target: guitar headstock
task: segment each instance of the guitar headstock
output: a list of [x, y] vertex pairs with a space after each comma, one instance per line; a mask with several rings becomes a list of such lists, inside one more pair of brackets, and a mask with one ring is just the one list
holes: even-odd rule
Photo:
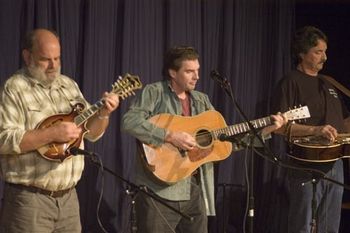
[[127, 73], [122, 76], [123, 77], [119, 76], [119, 79], [112, 85], [112, 89], [113, 88], [111, 92], [118, 94], [122, 99], [124, 99], [129, 96], [131, 95], [135, 95], [134, 89], [135, 90], [140, 89], [142, 88], [142, 84], [138, 76], [129, 74], [130, 73]]
[[307, 106], [303, 106], [301, 107], [292, 109], [286, 112], [285, 113], [286, 116], [288, 120], [298, 120], [303, 119], [310, 118], [310, 114], [309, 110]]

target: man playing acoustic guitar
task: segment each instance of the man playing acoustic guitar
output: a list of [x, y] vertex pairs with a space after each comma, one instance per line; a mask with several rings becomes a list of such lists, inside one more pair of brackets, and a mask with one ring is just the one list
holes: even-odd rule
[[[73, 106], [77, 103], [81, 103], [88, 107], [89, 105], [84, 98], [77, 85], [72, 79], [60, 74], [60, 46], [59, 39], [55, 33], [45, 29], [37, 29], [28, 34], [25, 39], [22, 53], [26, 67], [20, 70], [7, 80], [1, 92], [0, 119], [0, 177], [5, 180], [4, 194], [0, 219], [0, 233], [46, 232], [52, 232], [81, 233], [79, 206], [75, 186], [81, 177], [84, 166], [84, 156], [73, 156], [62, 161], [52, 161], [42, 157], [38, 152], [38, 148], [55, 143], [64, 143], [76, 140], [82, 136], [82, 126], [77, 126], [74, 122], [60, 121], [39, 129], [36, 128], [39, 123], [49, 116], [71, 112]], [[84, 135], [88, 139], [93, 141], [101, 137], [109, 123], [109, 116], [119, 105], [119, 96], [111, 93], [103, 93], [104, 105], [100, 108], [99, 113], [88, 119], [86, 126], [88, 132]]]
[[[123, 130], [131, 134], [143, 143], [159, 148], [164, 145], [164, 152], [168, 149], [179, 152], [179, 157], [188, 158], [192, 152], [198, 150], [199, 145], [193, 135], [184, 131], [193, 125], [182, 124], [178, 125], [183, 130], [168, 130], [164, 127], [159, 127], [148, 120], [158, 114], [168, 113], [177, 116], [194, 116], [209, 110], [214, 110], [206, 94], [194, 90], [199, 77], [199, 55], [193, 47], [172, 47], [165, 55], [163, 69], [164, 81], [157, 82], [145, 86], [142, 92], [124, 116], [122, 123]], [[161, 183], [151, 177], [144, 167], [142, 159], [139, 155], [136, 159], [136, 182], [140, 185], [145, 185], [172, 207], [194, 218], [192, 222], [182, 217], [176, 213], [146, 196], [142, 193], [138, 193], [136, 200], [136, 215], [138, 232], [147, 233], [163, 233], [170, 232], [203, 233], [207, 232], [207, 215], [215, 215], [214, 198], [214, 187], [213, 166], [211, 162], [202, 165], [190, 175], [171, 184]], [[284, 118], [280, 115], [271, 116], [276, 121], [271, 125], [265, 128], [263, 134], [267, 134], [278, 128], [285, 123]], [[201, 155], [192, 160], [204, 159]], [[174, 165], [171, 169], [182, 169]], [[168, 115], [169, 123], [173, 118]], [[164, 159], [167, 159], [167, 154], [163, 154]], [[215, 122], [214, 118], [207, 121]], [[197, 139], [205, 134], [199, 134]]]
[[[300, 29], [296, 32], [292, 46], [292, 51], [296, 65], [296, 69], [287, 74], [280, 82], [277, 88], [273, 99], [275, 103], [273, 109], [281, 111], [287, 110], [289, 106], [308, 105], [311, 117], [302, 124], [288, 124], [277, 131], [287, 136], [288, 140], [297, 137], [320, 137], [328, 140], [330, 146], [335, 142], [339, 133], [350, 133], [350, 122], [349, 113], [345, 107], [337, 90], [332, 84], [325, 79], [324, 75], [319, 74], [327, 58], [326, 54], [327, 46], [327, 38], [325, 34], [317, 28], [311, 26], [307, 26]], [[289, 199], [288, 233], [313, 233], [317, 232], [321, 233], [336, 233], [339, 229], [342, 198], [343, 188], [335, 184], [325, 180], [319, 179], [316, 173], [312, 174], [304, 171], [296, 170], [288, 170], [288, 177]], [[327, 177], [343, 183], [343, 164], [341, 158], [335, 162], [323, 161], [314, 161], [317, 163], [311, 163], [305, 154], [301, 154], [299, 150], [299, 154], [292, 153], [293, 158], [291, 161], [307, 168], [317, 169], [325, 173]], [[313, 195], [315, 194], [316, 207], [311, 209], [313, 201]], [[315, 184], [316, 190], [313, 194], [313, 178], [315, 178], [317, 183]], [[317, 154], [317, 146], [313, 145]]]

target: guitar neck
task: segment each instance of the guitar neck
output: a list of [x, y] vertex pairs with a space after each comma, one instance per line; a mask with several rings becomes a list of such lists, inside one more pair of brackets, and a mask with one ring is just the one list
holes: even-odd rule
[[101, 109], [104, 105], [104, 101], [102, 99], [100, 100], [94, 104], [89, 108], [85, 110], [80, 114], [75, 117], [74, 120], [75, 124], [78, 126], [82, 125], [84, 123]]
[[[246, 122], [242, 122], [244, 123], [241, 123], [233, 125], [213, 131], [214, 137], [218, 139], [219, 135], [223, 134], [227, 136], [232, 136], [236, 135], [250, 131], [250, 127], [248, 123]], [[266, 126], [271, 125], [271, 118], [269, 117], [263, 117], [265, 118], [261, 118], [254, 120], [250, 121], [251, 125], [256, 129], [258, 129]]]

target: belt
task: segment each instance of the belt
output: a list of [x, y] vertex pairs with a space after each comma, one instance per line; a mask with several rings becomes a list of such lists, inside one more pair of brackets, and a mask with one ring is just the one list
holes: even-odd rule
[[45, 190], [37, 187], [31, 186], [26, 186], [26, 185], [10, 183], [6, 182], [5, 184], [9, 186], [14, 188], [28, 191], [34, 193], [38, 193], [49, 196], [54, 198], [61, 197], [70, 192], [74, 187], [69, 188], [69, 189], [54, 191]]

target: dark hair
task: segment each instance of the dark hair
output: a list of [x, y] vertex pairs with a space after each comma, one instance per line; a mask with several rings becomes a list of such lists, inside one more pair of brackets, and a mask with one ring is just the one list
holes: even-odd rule
[[177, 46], [171, 48], [165, 53], [163, 66], [162, 73], [164, 77], [164, 78], [168, 78], [169, 74], [168, 69], [172, 69], [176, 71], [180, 69], [183, 61], [186, 60], [195, 60], [199, 59], [199, 55], [195, 48], [188, 46]]
[[24, 38], [22, 42], [22, 50], [25, 49], [29, 51], [32, 51], [36, 38], [36, 35], [37, 31], [42, 30], [46, 30], [52, 33], [53, 34], [59, 39], [59, 37], [56, 31], [49, 29], [42, 29], [38, 28], [40, 29], [35, 29], [27, 33]]
[[319, 29], [315, 27], [311, 26], [306, 26], [297, 30], [294, 36], [292, 44], [292, 54], [293, 60], [295, 64], [299, 64], [301, 61], [301, 57], [298, 55], [301, 53], [306, 53], [313, 47], [317, 46], [318, 42], [318, 40], [322, 40], [327, 43], [328, 41], [327, 36]]

